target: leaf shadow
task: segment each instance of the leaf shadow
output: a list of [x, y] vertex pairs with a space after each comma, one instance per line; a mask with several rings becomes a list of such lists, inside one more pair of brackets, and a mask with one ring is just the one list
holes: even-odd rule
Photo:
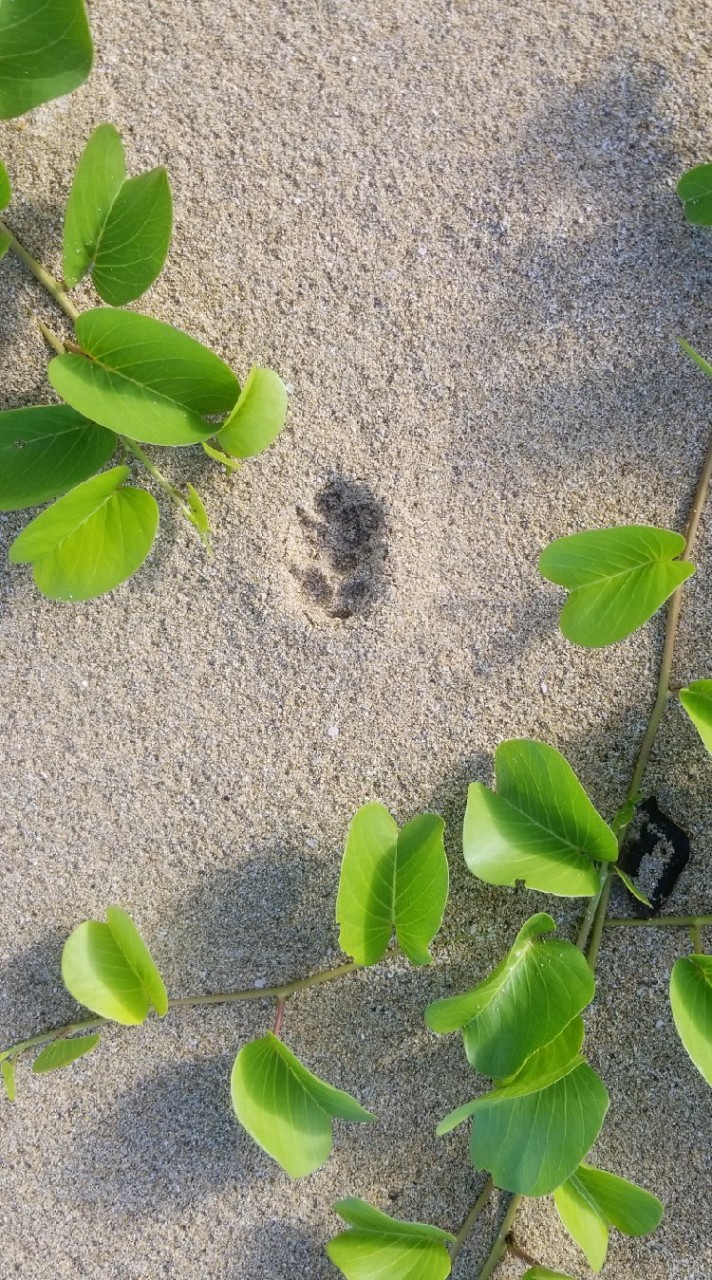
[[46, 1027], [60, 1025], [77, 1014], [77, 1005], [63, 986], [61, 978], [61, 954], [66, 934], [56, 928], [25, 949], [14, 954], [0, 966], [0, 1047], [21, 1037], [38, 1033]]

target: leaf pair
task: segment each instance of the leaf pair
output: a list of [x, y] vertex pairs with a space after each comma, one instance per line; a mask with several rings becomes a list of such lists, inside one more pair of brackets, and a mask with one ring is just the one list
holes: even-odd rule
[[101, 298], [112, 306], [120, 306], [139, 298], [158, 277], [166, 260], [172, 229], [172, 202], [167, 170], [160, 167], [134, 178], [126, 179], [124, 149], [119, 133], [111, 124], [102, 124], [92, 134], [79, 160], [68, 202], [64, 225], [63, 270], [67, 286], [74, 287], [93, 267], [93, 283]]
[[446, 1246], [456, 1238], [451, 1234], [429, 1225], [396, 1220], [374, 1208], [359, 1198], [352, 1197], [339, 1202], [333, 1207], [350, 1229], [333, 1238], [326, 1247], [327, 1255], [348, 1280], [404, 1280], [445, 1280], [451, 1273], [450, 1257]]
[[16, 117], [51, 99], [67, 94], [85, 81], [91, 69], [93, 58], [93, 48], [83, 0], [6, 0], [0, 0], [0, 120]]
[[597, 1272], [602, 1268], [607, 1254], [609, 1230], [614, 1226], [624, 1234], [635, 1237], [645, 1235], [655, 1230], [662, 1218], [663, 1206], [657, 1198], [625, 1179], [582, 1163], [571, 1177], [554, 1191], [554, 1202], [559, 1216], [566, 1230], [582, 1249], [592, 1269]]

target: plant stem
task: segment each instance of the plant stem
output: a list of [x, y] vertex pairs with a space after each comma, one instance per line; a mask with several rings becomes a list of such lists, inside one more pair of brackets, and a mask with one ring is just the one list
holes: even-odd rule
[[515, 1193], [511, 1198], [498, 1232], [487, 1259], [479, 1275], [478, 1280], [489, 1280], [499, 1263], [507, 1248], [507, 1238], [524, 1197]]
[[61, 283], [54, 278], [29, 252], [17, 239], [4, 221], [0, 220], [0, 232], [8, 237], [10, 247], [15, 254], [24, 264], [38, 281], [50, 295], [67, 317], [74, 323], [78, 317], [79, 313], [63, 288]]
[[41, 318], [36, 317], [38, 326], [45, 340], [48, 344], [58, 355], [62, 355], [66, 353], [66, 349], [64, 344], [60, 338], [43, 322]]
[[702, 930], [699, 922], [695, 922], [691, 927], [689, 932], [693, 953], [699, 954], [703, 951], [702, 936]]
[[537, 1266], [539, 1265], [536, 1259], [526, 1251], [519, 1246], [510, 1236], [506, 1242], [507, 1249], [511, 1254], [527, 1264], [529, 1266]]
[[607, 918], [604, 925], [605, 928], [614, 927], [637, 928], [701, 927], [712, 924], [712, 913], [702, 915], [680, 916], [673, 915], [654, 918]]
[[280, 1037], [283, 1022], [287, 999], [287, 997], [283, 996], [278, 999], [273, 1031], [274, 1037]]
[[159, 486], [179, 509], [182, 515], [192, 523], [192, 514], [180, 491], [173, 486], [167, 478], [155, 465], [137, 443], [124, 436], [119, 436], [120, 443], [139, 460]]
[[451, 1266], [454, 1264], [465, 1244], [475, 1224], [490, 1200], [494, 1187], [493, 1178], [489, 1176], [483, 1188], [467, 1216], [450, 1249]]
[[[356, 962], [351, 962], [273, 987], [256, 987], [205, 995], [199, 994], [169, 999], [168, 1004], [169, 1011], [192, 1007], [276, 998], [282, 1002], [289, 996], [313, 986], [336, 980], [360, 968]], [[101, 1017], [72, 1022], [17, 1042], [0, 1052], [0, 1058], [14, 1057], [26, 1050], [71, 1035], [76, 1032], [90, 1030], [104, 1025], [111, 1020]]]

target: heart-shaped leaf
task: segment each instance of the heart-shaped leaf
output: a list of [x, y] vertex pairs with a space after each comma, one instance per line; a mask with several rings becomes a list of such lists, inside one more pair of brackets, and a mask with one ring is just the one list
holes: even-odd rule
[[448, 866], [443, 843], [444, 821], [435, 814], [419, 815], [400, 829], [383, 805], [372, 803], [360, 808], [349, 825], [337, 900], [336, 917], [340, 926], [339, 945], [361, 965], [376, 964], [385, 954], [394, 929], [400, 946], [414, 965], [430, 963], [429, 945], [440, 927], [448, 893]]
[[159, 972], [131, 917], [120, 908], [109, 907], [106, 923], [89, 920], [79, 925], [67, 939], [62, 952], [62, 976], [66, 987], [76, 1000], [104, 1018], [125, 1025], [136, 1025], [144, 1022], [152, 1006], [161, 1017], [168, 1012], [168, 996]]
[[8, 1101], [13, 1102], [16, 1100], [16, 1067], [15, 1060], [10, 1058], [0, 1059], [0, 1073]]
[[120, 189], [106, 222], [98, 244], [92, 280], [102, 299], [113, 306], [120, 306], [139, 298], [159, 276], [166, 259], [172, 232], [172, 200], [169, 179], [165, 168], [159, 167], [151, 171], [127, 180]]
[[36, 517], [11, 544], [9, 558], [12, 563], [32, 563], [34, 579], [41, 592], [48, 598], [69, 601], [87, 600], [108, 592], [131, 576], [145, 560], [155, 539], [159, 518], [158, 508], [154, 498], [146, 491], [122, 486], [129, 475], [128, 467], [116, 467], [77, 486]]
[[338, 1202], [333, 1207], [350, 1229], [332, 1239], [326, 1246], [327, 1255], [348, 1280], [407, 1280], [443, 1280], [451, 1274], [451, 1263], [446, 1245], [456, 1238], [449, 1233], [425, 1224], [399, 1221], [381, 1212], [359, 1198], [351, 1197]]
[[689, 1056], [708, 1084], [712, 1085], [712, 955], [696, 954], [678, 959], [673, 966], [670, 984], [670, 999], [675, 1025], [679, 1036]]
[[596, 862], [616, 860], [619, 852], [615, 835], [599, 815], [564, 757], [551, 746], [525, 739], [501, 743], [495, 754], [496, 794], [480, 783], [470, 784], [463, 833], [463, 852], [469, 871], [487, 883], [512, 886], [522, 880], [526, 887], [561, 896], [592, 896], [599, 891], [600, 877]]
[[84, 82], [90, 73], [93, 59], [93, 48], [83, 0], [0, 0], [0, 119], [16, 117], [51, 99], [67, 94]]
[[32, 1073], [37, 1074], [43, 1074], [66, 1067], [93, 1050], [100, 1041], [100, 1033], [66, 1039], [62, 1039], [48, 1045], [39, 1053], [32, 1066]]
[[194, 339], [167, 324], [139, 314], [108, 308], [99, 308], [83, 313], [76, 322], [77, 339], [85, 354], [67, 354], [55, 357], [49, 364], [49, 379], [60, 396], [79, 412], [113, 431], [138, 441], [166, 445], [195, 445], [218, 430], [202, 416], [226, 413], [236, 401], [240, 388], [236, 377], [224, 362]]
[[663, 1206], [657, 1198], [625, 1179], [582, 1163], [571, 1177], [560, 1187], [554, 1191], [554, 1200], [558, 1214], [566, 1230], [582, 1249], [592, 1269], [597, 1272], [603, 1267], [607, 1253], [609, 1229], [614, 1226], [623, 1233], [632, 1236], [642, 1236], [654, 1230], [660, 1223], [663, 1213]]
[[439, 1034], [461, 1029], [468, 1060], [473, 1067], [484, 1074], [499, 1077], [507, 1076], [518, 1070], [533, 1052], [556, 1037], [593, 998], [595, 987], [593, 974], [582, 952], [569, 941], [541, 936], [556, 927], [553, 918], [540, 913], [527, 921], [520, 931], [509, 953], [488, 978], [465, 994], [437, 1001], [426, 1008], [426, 1024]]
[[0, 160], [0, 210], [4, 210], [10, 203], [12, 193], [11, 186], [8, 174], [4, 165]]
[[605, 646], [624, 639], [645, 623], [695, 570], [689, 562], [675, 559], [685, 550], [685, 538], [677, 532], [645, 526], [632, 525], [579, 533], [555, 540], [541, 554], [538, 567], [546, 579], [569, 590], [570, 594], [560, 616], [560, 630], [571, 642], [587, 647]]
[[358, 1104], [350, 1095], [329, 1085], [311, 1073], [277, 1037], [269, 1033], [244, 1046], [235, 1059], [231, 1080], [232, 1101], [237, 1118], [254, 1140], [294, 1178], [305, 1176], [319, 1167], [328, 1159], [333, 1145], [332, 1118], [337, 1117], [353, 1123], [374, 1121], [375, 1117]]
[[230, 455], [237, 458], [245, 458], [257, 455], [269, 447], [280, 434], [286, 417], [288, 398], [284, 384], [277, 374], [270, 369], [253, 367], [247, 377], [237, 403], [217, 435], [217, 440]]
[[712, 226], [712, 164], [700, 164], [686, 171], [679, 180], [677, 186], [677, 195], [683, 201], [686, 220], [693, 225]]
[[116, 447], [116, 435], [88, 420], [66, 405], [49, 405], [10, 410], [0, 414], [0, 510], [16, 510], [40, 504], [63, 493], [99, 470], [110, 457]]
[[118, 131], [110, 124], [102, 124], [91, 135], [79, 160], [69, 197], [64, 221], [63, 264], [64, 279], [68, 287], [73, 287], [85, 276], [94, 260], [103, 231], [115, 200], [125, 180], [125, 158], [123, 145]]
[[712, 754], [712, 680], [697, 680], [679, 692], [680, 701], [696, 728], [707, 750]]

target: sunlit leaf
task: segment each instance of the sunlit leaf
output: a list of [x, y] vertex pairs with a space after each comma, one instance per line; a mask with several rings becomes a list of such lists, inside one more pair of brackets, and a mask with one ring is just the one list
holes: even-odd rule
[[577, 1015], [550, 1040], [543, 1044], [533, 1052], [517, 1070], [507, 1076], [495, 1079], [496, 1088], [512, 1085], [518, 1082], [528, 1089], [532, 1080], [536, 1081], [537, 1087], [541, 1088], [560, 1079], [580, 1056], [584, 1038], [585, 1027], [581, 1015]]
[[332, 1239], [326, 1246], [327, 1255], [348, 1280], [398, 1280], [445, 1280], [451, 1273], [450, 1257], [446, 1245], [455, 1238], [449, 1233], [425, 1224], [399, 1221], [377, 1210], [360, 1198], [352, 1197], [339, 1202], [333, 1207], [350, 1229]]
[[13, 564], [32, 563], [34, 579], [41, 592], [50, 599], [77, 601], [89, 599], [108, 592], [135, 573], [150, 551], [157, 531], [159, 516], [156, 500], [146, 491], [123, 486], [129, 474], [128, 467], [116, 467], [80, 484], [43, 511], [20, 533], [10, 547], [9, 558]]
[[601, 647], [624, 639], [645, 623], [695, 570], [693, 565], [676, 559], [685, 549], [685, 539], [680, 533], [646, 526], [632, 525], [584, 532], [557, 539], [542, 552], [539, 562], [540, 571], [546, 579], [568, 589], [570, 594], [561, 613], [560, 626], [565, 637], [574, 643], [588, 647]]
[[628, 1236], [642, 1236], [654, 1230], [660, 1223], [663, 1213], [663, 1206], [657, 1198], [625, 1179], [582, 1163], [571, 1177], [560, 1187], [554, 1191], [554, 1200], [558, 1214], [567, 1231], [583, 1250], [592, 1269], [597, 1272], [604, 1264], [607, 1252], [609, 1229], [614, 1226]]
[[125, 181], [112, 206], [98, 244], [92, 281], [103, 300], [113, 306], [120, 306], [139, 298], [158, 277], [166, 260], [172, 232], [172, 201], [169, 179], [165, 168], [161, 167]]
[[708, 1084], [712, 1085], [712, 955], [698, 954], [679, 958], [673, 966], [670, 984], [670, 999], [675, 1025], [679, 1036], [689, 1056]]
[[102, 124], [90, 136], [78, 163], [65, 214], [63, 250], [63, 271], [66, 284], [71, 287], [77, 284], [88, 271], [94, 259], [103, 230], [115, 199], [125, 179], [125, 159], [123, 145], [118, 131], [110, 124]]
[[121, 908], [111, 907], [107, 910], [107, 922], [87, 921], [75, 928], [65, 944], [62, 956], [62, 976], [66, 987], [77, 1001], [101, 1016], [124, 1025], [136, 1025], [145, 1020], [151, 1007], [162, 1017], [168, 1010], [167, 992], [157, 968], [132, 919]]
[[67, 354], [55, 357], [49, 364], [49, 379], [59, 395], [81, 413], [104, 426], [137, 441], [168, 445], [190, 445], [215, 434], [216, 425], [206, 422], [203, 415], [226, 413], [237, 399], [240, 384], [224, 362], [191, 337], [169, 325], [139, 314], [110, 308], [99, 308], [83, 313], [76, 322], [77, 341], [87, 355]]
[[11, 410], [0, 413], [0, 510], [16, 510], [40, 504], [65, 492], [100, 469], [110, 457], [116, 447], [116, 435], [91, 422], [66, 405], [48, 405]]
[[501, 743], [495, 754], [497, 793], [480, 783], [470, 784], [463, 834], [463, 851], [469, 871], [487, 883], [512, 886], [521, 880], [527, 887], [562, 896], [593, 896], [600, 888], [600, 876], [595, 861], [614, 861], [618, 855], [617, 839], [592, 804], [566, 760], [554, 747], [524, 738]]
[[211, 531], [208, 514], [202, 499], [200, 495], [192, 484], [188, 483], [187, 488], [188, 504], [192, 517], [192, 521], [197, 529], [203, 534], [209, 535]]
[[443, 843], [444, 821], [436, 814], [420, 814], [400, 830], [386, 808], [376, 802], [360, 808], [349, 825], [337, 900], [336, 917], [340, 927], [339, 943], [342, 950], [363, 965], [375, 964], [385, 953], [394, 929], [400, 946], [413, 964], [422, 965], [430, 962], [429, 947], [441, 924], [448, 893], [448, 866]]
[[652, 904], [650, 900], [638, 887], [630, 876], [617, 865], [614, 869], [628, 891], [635, 898], [647, 907], [652, 908]]
[[0, 1073], [3, 1083], [8, 1101], [13, 1102], [16, 1100], [16, 1066], [14, 1058], [5, 1058], [0, 1061]]
[[683, 201], [686, 220], [693, 225], [712, 226], [712, 164], [700, 164], [686, 171], [679, 180], [677, 186], [677, 195]]
[[712, 378], [712, 365], [694, 348], [684, 339], [678, 339], [678, 342], [682, 349], [686, 352], [708, 378]]
[[712, 680], [697, 680], [679, 692], [680, 701], [696, 728], [707, 750], [712, 754]]
[[332, 1119], [336, 1117], [352, 1122], [371, 1122], [375, 1117], [358, 1104], [350, 1095], [327, 1084], [311, 1073], [279, 1039], [270, 1033], [243, 1046], [235, 1061], [231, 1079], [232, 1102], [237, 1118], [254, 1140], [294, 1178], [311, 1173], [328, 1159], [332, 1148]]
[[536, 1266], [527, 1270], [523, 1275], [522, 1280], [572, 1280], [572, 1277], [560, 1272], [551, 1270], [544, 1267]]
[[553, 919], [545, 914], [537, 914], [527, 921], [520, 931], [509, 953], [488, 978], [465, 994], [440, 1000], [428, 1006], [425, 1015], [428, 1026], [439, 1034], [461, 1029], [468, 1060], [473, 1067], [484, 1074], [500, 1078], [515, 1072], [534, 1051], [557, 1036], [592, 999], [595, 989], [593, 974], [582, 952], [569, 941], [541, 936], [556, 928]]
[[281, 432], [286, 416], [288, 401], [287, 391], [280, 377], [270, 369], [253, 367], [248, 375], [237, 403], [217, 435], [217, 440], [228, 453], [237, 458], [245, 458], [257, 455], [269, 447]]
[[43, 1074], [66, 1067], [93, 1050], [100, 1041], [100, 1033], [58, 1040], [48, 1045], [39, 1053], [32, 1066], [32, 1073], [37, 1074]]
[[5, 119], [18, 116], [49, 100], [71, 92], [87, 79], [92, 66], [93, 48], [83, 0], [0, 0], [0, 118]]
[[0, 160], [0, 210], [5, 209], [10, 202], [12, 193], [10, 180], [4, 164]]
[[224, 467], [229, 474], [239, 469], [242, 464], [240, 460], [233, 458], [219, 449], [214, 447], [206, 441], [202, 441], [201, 444], [205, 454]]

